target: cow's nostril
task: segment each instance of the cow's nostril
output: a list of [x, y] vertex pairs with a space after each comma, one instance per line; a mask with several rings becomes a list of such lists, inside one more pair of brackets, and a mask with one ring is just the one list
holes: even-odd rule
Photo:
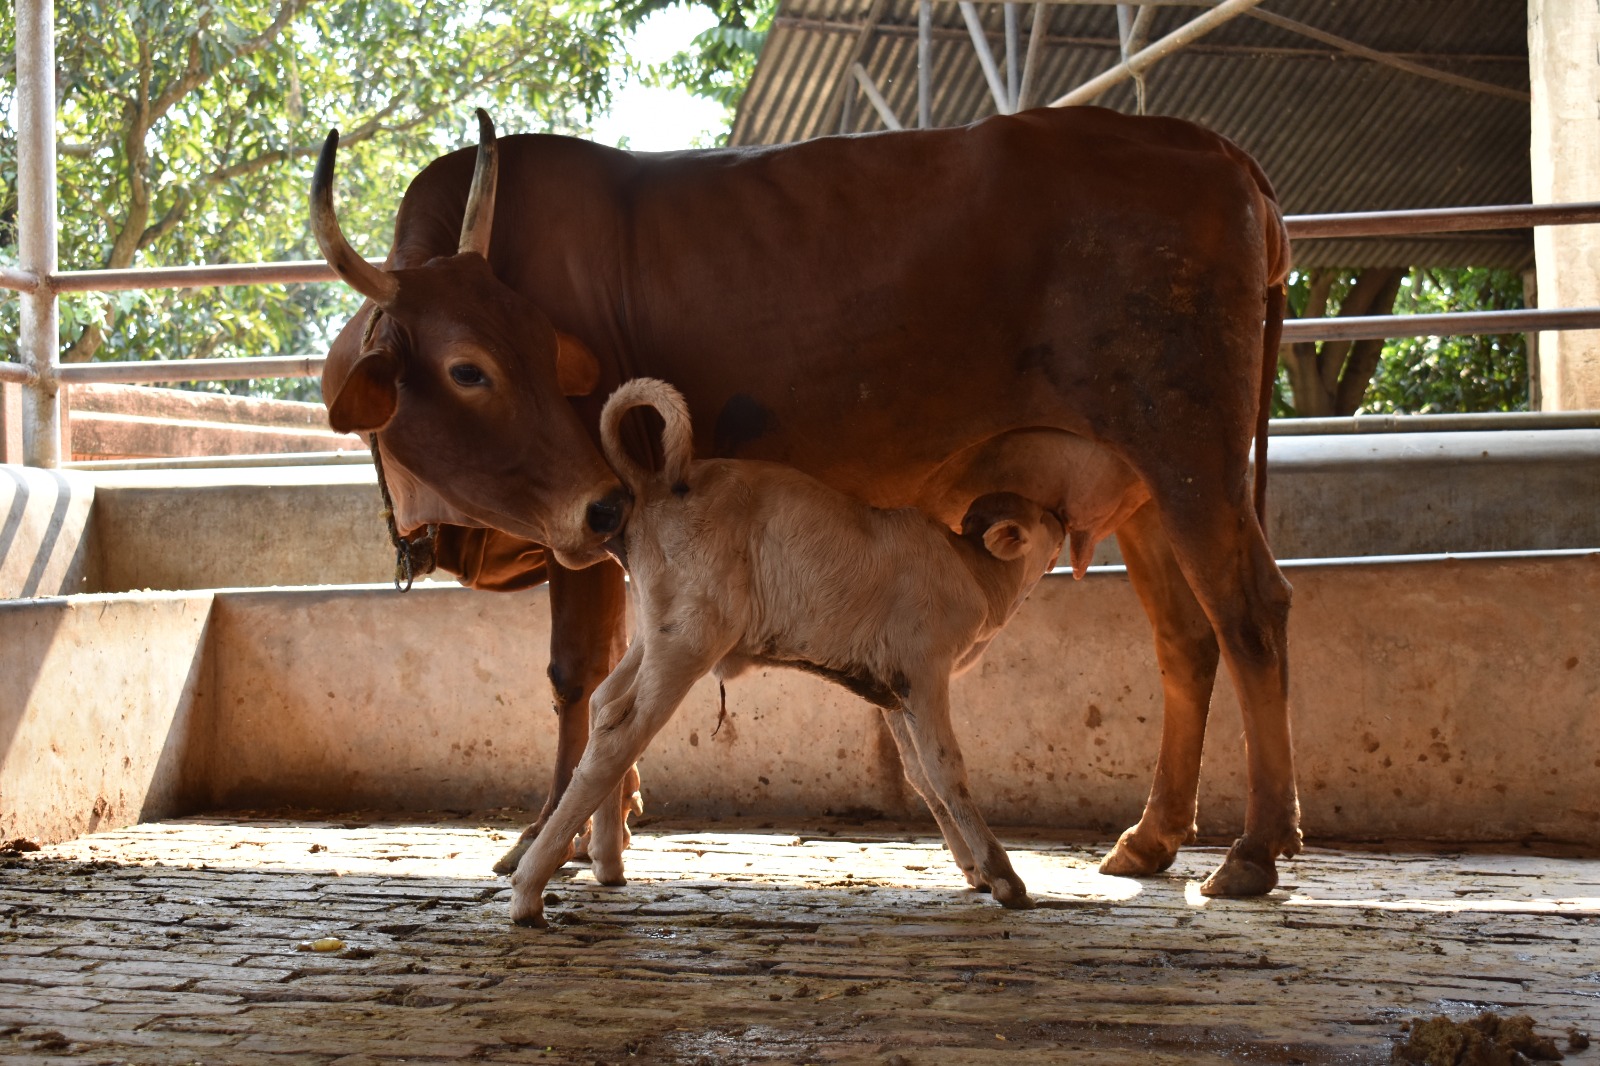
[[625, 493], [619, 490], [611, 493], [602, 499], [592, 502], [588, 508], [586, 518], [591, 530], [600, 535], [611, 535], [619, 529], [625, 516], [628, 499]]

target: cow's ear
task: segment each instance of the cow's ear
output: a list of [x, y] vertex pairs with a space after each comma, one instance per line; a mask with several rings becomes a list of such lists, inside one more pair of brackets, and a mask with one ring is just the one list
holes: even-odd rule
[[556, 365], [558, 385], [565, 396], [584, 396], [593, 392], [599, 381], [600, 371], [598, 359], [587, 346], [570, 334], [557, 331], [557, 346]]
[[1010, 561], [1022, 558], [1027, 552], [1029, 540], [1027, 531], [1018, 521], [1004, 520], [995, 523], [986, 530], [983, 536], [984, 545], [992, 555], [998, 559]]
[[327, 404], [330, 427], [337, 432], [367, 433], [376, 431], [386, 425], [394, 415], [397, 403], [398, 358], [386, 348], [364, 353], [347, 374], [338, 394]]

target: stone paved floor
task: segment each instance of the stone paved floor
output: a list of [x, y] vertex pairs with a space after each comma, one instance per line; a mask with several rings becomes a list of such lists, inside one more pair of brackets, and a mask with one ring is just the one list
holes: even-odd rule
[[[1169, 876], [1143, 882], [1098, 876], [1093, 866], [1104, 845], [1002, 831], [1040, 909], [1011, 913], [962, 888], [954, 867], [925, 828], [816, 822], [802, 832], [729, 823], [697, 828], [652, 824], [635, 838], [627, 888], [600, 888], [582, 867], [553, 884], [550, 931], [522, 930], [506, 922], [508, 887], [488, 869], [516, 830], [486, 816], [412, 824], [233, 816], [138, 826], [0, 860], [0, 1063], [198, 1063], [684, 1063], [1349, 1063], [1384, 1062], [1405, 1018], [1442, 1012], [1461, 1018], [1485, 1007], [1532, 1014], [1542, 1031], [1600, 1030], [1600, 860], [1511, 853], [1315, 850], [1283, 867], [1285, 886], [1263, 901], [1204, 901], [1193, 888], [1220, 852], [1189, 849]], [[324, 954], [298, 947], [326, 936], [345, 946]], [[1567, 1056], [1600, 1066], [1600, 1051]]]

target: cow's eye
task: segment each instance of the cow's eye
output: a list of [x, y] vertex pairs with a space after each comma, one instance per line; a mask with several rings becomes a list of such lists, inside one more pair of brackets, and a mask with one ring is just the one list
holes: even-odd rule
[[482, 370], [476, 365], [463, 363], [451, 367], [449, 372], [452, 379], [456, 384], [466, 387], [478, 386], [486, 384], [486, 378]]

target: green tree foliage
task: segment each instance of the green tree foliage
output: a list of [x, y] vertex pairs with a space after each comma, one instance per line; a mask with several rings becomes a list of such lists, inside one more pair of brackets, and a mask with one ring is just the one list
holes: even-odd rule
[[[1485, 336], [1403, 338], [1387, 343], [1361, 409], [1370, 413], [1437, 413], [1527, 410], [1529, 399], [1529, 370], [1525, 333]], [[1525, 304], [1521, 277], [1513, 271], [1469, 268], [1453, 270], [1433, 269], [1413, 271], [1403, 283], [1394, 308], [1397, 314], [1425, 314], [1452, 311], [1521, 309]]]
[[[1441, 413], [1524, 410], [1528, 408], [1528, 367], [1525, 335], [1409, 337], [1380, 342], [1324, 342], [1283, 346], [1273, 412], [1275, 418], [1361, 413]], [[1294, 317], [1435, 313], [1516, 309], [1525, 306], [1520, 276], [1514, 271], [1479, 268], [1418, 268], [1404, 273], [1348, 270], [1313, 270], [1291, 274], [1289, 314]]]
[[618, 0], [617, 9], [626, 27], [635, 28], [656, 11], [698, 3], [714, 13], [719, 23], [696, 36], [688, 48], [643, 73], [646, 83], [682, 89], [720, 103], [727, 109], [729, 126], [753, 74], [777, 7], [777, 0]]
[[[316, 258], [305, 217], [311, 161], [330, 126], [342, 130], [339, 181], [340, 220], [358, 250], [380, 256], [387, 249], [395, 206], [414, 172], [436, 155], [475, 140], [471, 106], [487, 105], [505, 129], [577, 132], [608, 97], [612, 65], [623, 62], [619, 16], [597, 0], [472, 0], [461, 5], [392, 0], [118, 0], [80, 0], [56, 6], [60, 238], [62, 269]], [[343, 286], [319, 285], [141, 292], [67, 297], [62, 302], [64, 361], [290, 354], [326, 347], [325, 324], [342, 320], [356, 302]], [[16, 259], [16, 131], [0, 130], [0, 262]], [[0, 346], [14, 351], [18, 317], [15, 299], [0, 302]], [[10, 109], [16, 92], [14, 58], [0, 58], [0, 108]], [[14, 6], [0, 4], [0, 40], [14, 40]]]

